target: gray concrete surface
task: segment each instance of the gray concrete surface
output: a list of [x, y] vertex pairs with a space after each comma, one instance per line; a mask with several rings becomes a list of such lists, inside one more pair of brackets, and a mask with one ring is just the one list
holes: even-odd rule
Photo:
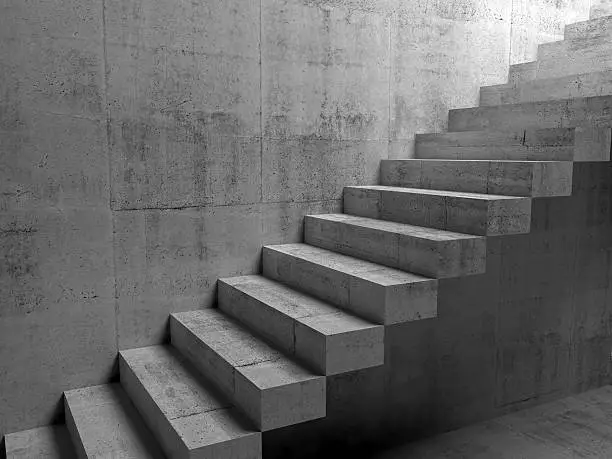
[[[10, 346], [0, 346], [0, 434], [47, 424], [62, 414], [61, 391], [106, 382], [113, 373], [117, 350], [161, 342], [166, 335], [168, 313], [212, 305], [216, 278], [257, 272], [261, 245], [300, 241], [303, 214], [338, 212], [343, 185], [375, 183], [380, 158], [411, 156], [414, 133], [442, 130], [446, 125], [446, 108], [476, 104], [479, 86], [506, 82], [508, 64], [533, 59], [541, 37], [559, 37], [566, 22], [587, 17], [582, 3], [515, 0], [407, 2], [265, 0], [182, 3], [106, 0], [33, 1], [7, 0], [0, 7], [0, 231], [2, 263], [0, 307], [0, 335]], [[414, 339], [426, 325], [415, 324], [391, 330], [387, 366], [332, 378], [328, 384], [330, 436], [354, 428], [375, 431], [381, 406], [390, 405], [389, 419], [399, 416], [404, 430], [414, 418], [399, 414], [415, 394], [426, 401], [419, 375], [430, 368], [425, 360], [406, 366], [416, 348], [419, 360], [427, 354]], [[608, 254], [603, 243], [609, 221], [608, 168], [581, 169], [585, 183], [599, 176], [598, 186], [560, 204], [540, 204], [539, 225], [576, 225], [574, 236], [583, 238], [577, 274], [587, 270], [601, 276], [606, 257], [589, 258], [591, 245]], [[473, 401], [471, 386], [461, 384], [449, 391], [439, 381], [427, 387], [444, 395], [434, 403], [437, 423], [451, 406], [451, 423], [494, 412], [498, 405]], [[608, 370], [595, 342], [604, 332], [590, 331], [591, 343], [572, 350], [591, 359], [570, 358], [587, 386]], [[440, 381], [452, 373], [460, 383], [470, 364], [459, 362], [459, 346], [434, 371]], [[442, 289], [441, 309], [466, 308], [448, 295], [451, 283]], [[447, 328], [444, 338], [451, 340], [482, 325], [477, 320], [460, 330]], [[478, 348], [476, 361], [488, 363], [490, 355]], [[597, 313], [595, 294], [583, 300]], [[286, 430], [268, 438], [280, 446]], [[608, 294], [601, 278], [597, 277], [600, 298]], [[553, 261], [538, 275], [560, 270]], [[544, 383], [534, 393], [549, 394], [551, 388]], [[372, 396], [356, 405], [364, 390]], [[524, 395], [512, 392], [504, 403]], [[575, 221], [564, 215], [571, 208]]]

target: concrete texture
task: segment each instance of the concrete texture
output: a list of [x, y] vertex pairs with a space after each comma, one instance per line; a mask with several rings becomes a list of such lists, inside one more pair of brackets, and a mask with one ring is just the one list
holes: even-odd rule
[[[167, 338], [168, 313], [213, 305], [216, 278], [257, 272], [261, 245], [297, 242], [302, 237], [301, 218], [304, 214], [339, 212], [342, 185], [376, 183], [379, 159], [411, 155], [413, 134], [446, 126], [446, 108], [476, 103], [479, 85], [504, 82], [509, 62], [518, 62], [515, 40], [535, 48], [538, 39], [517, 32], [530, 15], [505, 0], [425, 2], [374, 1], [215, 1], [196, 4], [108, 0], [29, 1], [7, 0], [0, 7], [0, 197], [3, 261], [0, 283], [6, 291], [0, 312], [0, 336], [24, 346], [0, 346], [0, 434], [47, 424], [62, 414], [61, 391], [109, 381], [117, 350], [159, 343]], [[376, 369], [333, 379], [333, 408], [371, 425], [349, 398], [369, 384], [383, 386]], [[573, 19], [582, 6], [537, 1], [539, 14]], [[590, 201], [584, 211], [594, 218], [598, 201]], [[534, 19], [525, 28], [536, 31], [543, 27]], [[343, 415], [331, 414], [335, 424]]]
[[573, 166], [572, 162], [500, 161], [457, 160], [410, 159], [408, 160], [387, 160], [381, 162], [381, 185], [417, 188], [522, 196], [541, 197], [566, 196], [571, 195]]
[[373, 459], [397, 459], [420, 458], [439, 459], [464, 458], [484, 459], [493, 457], [503, 459], [517, 458], [528, 459], [568, 459], [578, 457], [597, 459], [609, 456], [612, 452], [612, 442], [609, 437], [612, 426], [608, 418], [612, 412], [612, 392], [609, 386], [576, 396], [570, 397], [516, 414], [509, 415], [439, 436], [372, 455]]
[[312, 297], [260, 276], [245, 276], [219, 280], [218, 307], [288, 353], [305, 362], [319, 373], [325, 375], [333, 375], [384, 364], [384, 328], [347, 313]]
[[261, 459], [261, 434], [253, 429], [236, 408], [213, 388], [174, 350], [169, 346], [152, 346], [120, 352], [120, 366], [121, 384], [139, 411], [144, 416], [147, 426], [153, 431], [168, 457], [189, 459], [202, 458], [218, 458]]
[[66, 424], [79, 457], [96, 458], [110, 457], [144, 459], [162, 459], [163, 455], [159, 446], [126, 394], [117, 383], [107, 385], [95, 386], [65, 392]]
[[344, 211], [351, 215], [450, 231], [485, 236], [494, 236], [529, 233], [531, 214], [531, 200], [527, 198], [497, 195], [385, 186], [371, 186], [369, 187], [346, 187], [344, 193]]
[[46, 459], [77, 459], [76, 453], [72, 444], [68, 430], [64, 425], [59, 426], [54, 426], [38, 428], [12, 434], [5, 436], [6, 459], [29, 459], [33, 458]]
[[480, 106], [489, 106], [561, 99], [570, 99], [580, 97], [589, 97], [605, 95], [612, 92], [612, 72], [606, 71], [587, 73], [582, 73], [584, 69], [579, 69], [580, 74], [573, 74], [556, 78], [531, 80], [517, 85], [507, 84], [480, 88]]
[[279, 281], [373, 322], [385, 325], [435, 317], [437, 297], [437, 280], [416, 275], [347, 256], [305, 244], [290, 244], [278, 246], [265, 246], [263, 253], [263, 274], [268, 278]]
[[405, 271], [435, 278], [456, 277], [483, 273], [486, 268], [486, 243], [484, 238], [475, 236], [397, 223], [388, 221], [357, 217], [344, 214], [308, 216], [305, 219], [305, 243]]
[[325, 417], [325, 378], [317, 375], [289, 359], [218, 309], [172, 314], [171, 319], [171, 342], [184, 355], [245, 413], [260, 431], [266, 431]]

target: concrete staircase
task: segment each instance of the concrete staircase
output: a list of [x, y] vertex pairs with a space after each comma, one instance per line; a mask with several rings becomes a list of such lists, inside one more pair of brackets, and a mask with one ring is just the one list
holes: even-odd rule
[[530, 232], [532, 198], [567, 196], [572, 192], [573, 161], [609, 161], [612, 142], [612, 16], [601, 17], [599, 8], [590, 21], [567, 26], [565, 41], [541, 45], [537, 62], [512, 66], [508, 84], [481, 89], [481, 107], [450, 111], [448, 133], [417, 135], [415, 159], [382, 161], [379, 186], [350, 186], [344, 190], [344, 214], [306, 216], [303, 243], [263, 247], [263, 274], [218, 280], [218, 308], [170, 315], [170, 344], [123, 351], [119, 354], [120, 382], [65, 392], [66, 424], [6, 435], [7, 458], [80, 457], [255, 459], [262, 456], [261, 433], [321, 418], [326, 415], [326, 377], [384, 364], [385, 325], [436, 318], [438, 279], [473, 275], [486, 272], [486, 238]]

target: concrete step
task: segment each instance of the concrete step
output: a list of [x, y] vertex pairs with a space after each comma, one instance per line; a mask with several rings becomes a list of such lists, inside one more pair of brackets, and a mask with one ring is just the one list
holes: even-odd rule
[[290, 359], [247, 330], [238, 322], [216, 308], [182, 313], [171, 314], [170, 327], [172, 344], [204, 375], [213, 382], [246, 414], [259, 430], [266, 431], [321, 418], [326, 415], [326, 388], [325, 377], [313, 373]]
[[250, 428], [243, 415], [224, 397], [202, 379], [191, 365], [170, 346], [153, 346], [143, 348], [121, 351], [119, 360], [121, 383], [149, 427], [161, 444], [167, 457], [179, 459], [214, 459], [218, 458], [261, 459], [261, 433]]
[[538, 79], [522, 83], [516, 86], [510, 85], [499, 85], [480, 88], [480, 106], [492, 106], [506, 104], [516, 104], [526, 102], [546, 101], [564, 99], [599, 96], [612, 94], [612, 71], [603, 71], [576, 75], [572, 75], [549, 79]]
[[219, 280], [218, 288], [218, 301], [220, 309], [237, 319], [286, 352], [294, 356], [321, 374], [332, 375], [378, 366], [384, 364], [384, 327], [370, 322], [333, 307], [322, 301], [261, 276], [244, 276]]
[[305, 216], [305, 242], [312, 245], [394, 268], [434, 278], [458, 277], [484, 273], [486, 269], [486, 239], [481, 237], [410, 225], [343, 214]]
[[528, 233], [530, 229], [531, 211], [531, 202], [530, 198], [484, 194], [379, 186], [344, 187], [344, 212], [356, 216], [378, 219], [463, 233], [487, 236], [492, 236]]
[[612, 70], [612, 42], [606, 36], [587, 39], [566, 40], [542, 44], [538, 48], [537, 70], [536, 79], [547, 79], [579, 74], [607, 71]]
[[119, 384], [109, 384], [68, 391], [64, 393], [65, 400], [66, 423], [79, 458], [106, 458], [162, 459], [163, 455], [158, 444], [124, 391]]
[[612, 16], [607, 15], [600, 17], [584, 21], [569, 24], [565, 26], [564, 36], [565, 40], [586, 39], [602, 37], [608, 37], [612, 36]]
[[591, 154], [592, 148], [582, 151], [576, 148], [577, 142], [580, 138], [580, 133], [574, 128], [562, 129], [521, 129], [514, 131], [477, 131], [451, 132], [435, 134], [417, 134], [415, 142], [415, 159], [493, 160], [533, 161], [537, 160], [548, 161], [576, 161], [587, 152]]
[[505, 195], [539, 197], [570, 196], [572, 191], [573, 164], [568, 161], [545, 161], [467, 160], [427, 159], [407, 159], [403, 160], [382, 160], [381, 165], [381, 185], [392, 186]]
[[72, 444], [69, 433], [65, 425], [53, 425], [5, 435], [6, 459], [77, 459], [76, 453]]
[[510, 65], [508, 83], [512, 85], [516, 85], [526, 81], [532, 80], [536, 78], [537, 62], [535, 61], [523, 63]]
[[577, 128], [575, 141], [582, 161], [610, 161], [610, 155], [612, 116], [612, 96], [598, 96], [600, 97], [581, 98], [527, 103], [449, 110], [449, 132], [456, 132], [492, 130], [496, 131], [515, 132], [526, 128], [533, 129], [564, 128]]
[[266, 246], [263, 250], [263, 271], [265, 276], [339, 307], [375, 323], [387, 325], [436, 317], [438, 280], [409, 273], [304, 244], [287, 244], [275, 246]]

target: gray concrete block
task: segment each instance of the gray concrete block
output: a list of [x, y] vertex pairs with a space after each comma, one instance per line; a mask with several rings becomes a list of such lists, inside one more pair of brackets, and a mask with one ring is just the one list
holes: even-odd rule
[[164, 346], [154, 346], [120, 352], [120, 372], [122, 385], [146, 421], [148, 427], [153, 431], [169, 457], [199, 458], [220, 457], [261, 458], [261, 435], [250, 428], [228, 400], [202, 380], [201, 376], [172, 348]]
[[607, 0], [593, 0], [590, 10], [590, 20], [594, 19], [601, 18], [612, 15], [612, 4]]
[[373, 217], [391, 221], [470, 234], [494, 236], [496, 235], [525, 233], [529, 231], [531, 214], [531, 202], [529, 198], [512, 197], [506, 196], [419, 189], [377, 186], [378, 187], [346, 187], [344, 209], [346, 213], [357, 216], [371, 217], [374, 212], [361, 210], [367, 205], [360, 201], [365, 192], [368, 204], [374, 201], [373, 207], [381, 210]]
[[[579, 127], [592, 137], [594, 132], [605, 132], [606, 128], [610, 128], [612, 122], [609, 115], [610, 106], [612, 102], [612, 96], [599, 96], [601, 97], [580, 98], [563, 100], [504, 105], [492, 107], [482, 107], [452, 110], [449, 113], [449, 131], [479, 131], [483, 130], [510, 131], [517, 131], [526, 127], [542, 129]], [[595, 161], [598, 155], [591, 153], [591, 161]], [[609, 157], [609, 147], [603, 160], [607, 161]]]
[[325, 377], [315, 375], [289, 360], [281, 359], [272, 361], [268, 361], [237, 368], [235, 378], [235, 398], [238, 404], [252, 419], [256, 419], [257, 427], [263, 431], [267, 431], [318, 419], [325, 417], [326, 413], [326, 382]]
[[118, 384], [112, 384], [68, 391], [64, 393], [67, 426], [80, 458], [116, 457], [121, 458], [163, 458], [162, 453], [151, 433], [145, 426], [143, 421], [130, 401], [127, 395]]
[[6, 459], [29, 459], [33, 458], [46, 459], [77, 459], [76, 453], [72, 444], [68, 430], [64, 425], [51, 426], [38, 428], [6, 435], [4, 439], [6, 451]]
[[486, 261], [486, 247], [484, 238], [398, 223], [340, 214], [307, 216], [305, 220], [305, 242], [312, 245], [394, 268], [434, 278], [462, 276], [484, 272]]
[[525, 102], [543, 101], [587, 97], [600, 96], [612, 93], [612, 72], [608, 71], [585, 73], [575, 74], [553, 78], [537, 79], [516, 86], [502, 85], [482, 87], [480, 91], [480, 106], [492, 106], [506, 104], [515, 104]]
[[478, 131], [450, 132], [438, 134], [420, 134], [416, 136], [416, 147], [415, 156], [419, 159], [487, 160], [548, 161], [564, 161], [579, 160], [575, 150], [577, 136], [577, 129], [572, 128], [558, 129], [531, 129], [519, 128], [513, 131]]
[[332, 304], [379, 324], [388, 324], [433, 317], [436, 315], [437, 294], [437, 280], [400, 271], [300, 243], [280, 246], [265, 246], [263, 253], [263, 272], [265, 276], [289, 285], [293, 288], [301, 290]]
[[595, 38], [581, 38], [574, 40], [565, 40], [557, 42], [541, 44], [538, 48], [537, 73], [537, 79], [551, 78], [586, 73], [606, 71], [612, 69], [612, 60], [610, 56], [609, 37], [597, 37]]
[[210, 309], [171, 315], [171, 328], [172, 344], [212, 381], [241, 409], [245, 412], [258, 429], [265, 430], [282, 427], [318, 418], [325, 415], [325, 392], [324, 377], [315, 375], [289, 360], [282, 354], [252, 334], [236, 322], [217, 310]]
[[522, 63], [510, 65], [508, 81], [509, 84], [514, 86], [536, 78], [537, 62], [535, 61]]
[[259, 334], [278, 346], [284, 351], [307, 363], [319, 372], [326, 375], [356, 370], [382, 364], [385, 359], [379, 349], [382, 344], [383, 332], [381, 327], [350, 315], [321, 301], [276, 282], [259, 276], [247, 276], [219, 280], [219, 308], [242, 322]]
[[[571, 194], [573, 166], [571, 162], [540, 162], [465, 160], [443, 160], [417, 159], [415, 160], [383, 160], [381, 164], [381, 185], [442, 190], [534, 197], [567, 196]], [[421, 176], [418, 181], [413, 178], [420, 172]]]

